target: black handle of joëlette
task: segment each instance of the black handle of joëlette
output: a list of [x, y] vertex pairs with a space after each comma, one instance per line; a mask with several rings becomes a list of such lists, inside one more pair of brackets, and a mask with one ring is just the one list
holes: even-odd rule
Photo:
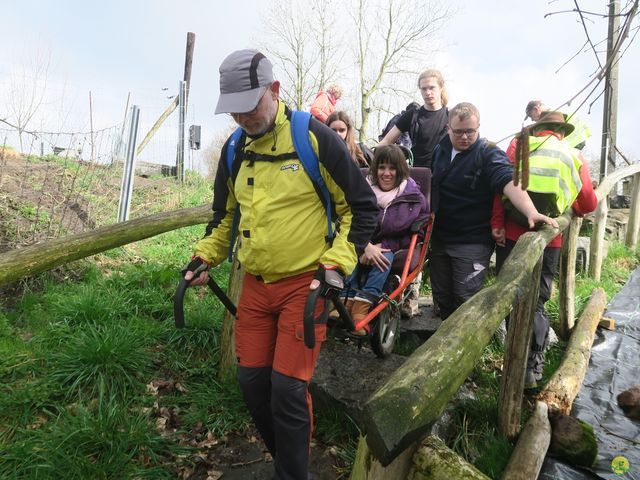
[[350, 331], [354, 329], [353, 321], [347, 311], [344, 305], [339, 299], [337, 295], [338, 291], [333, 289], [327, 289], [323, 287], [318, 288], [310, 291], [307, 297], [303, 314], [303, 324], [304, 342], [307, 347], [311, 349], [315, 347], [315, 323], [326, 323], [328, 316], [328, 311], [326, 304], [324, 310], [318, 317], [314, 317], [316, 303], [320, 297], [325, 297], [332, 302], [334, 306], [338, 311], [341, 317]]
[[[190, 283], [187, 279], [182, 278], [178, 286], [174, 296], [174, 315], [176, 328], [179, 329], [185, 327], [183, 302], [185, 293]], [[237, 313], [237, 309], [235, 305], [226, 294], [219, 286], [212, 277], [209, 276], [207, 284], [212, 291], [218, 298], [229, 312], [235, 317]]]
[[317, 301], [321, 295], [321, 287], [314, 290], [310, 290], [305, 303], [303, 315], [303, 323], [304, 343], [308, 348], [313, 349], [315, 346], [316, 341], [315, 336], [315, 321], [314, 314]]

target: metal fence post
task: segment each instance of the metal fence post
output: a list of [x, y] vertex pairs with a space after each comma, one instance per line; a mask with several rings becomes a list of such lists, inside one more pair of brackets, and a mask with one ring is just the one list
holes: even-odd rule
[[178, 136], [177, 156], [176, 163], [176, 176], [182, 183], [184, 180], [185, 169], [184, 162], [185, 126], [186, 106], [186, 81], [180, 81], [179, 88], [178, 107], [179, 113]]
[[133, 105], [131, 112], [131, 119], [127, 145], [126, 156], [121, 187], [121, 192], [118, 213], [118, 222], [128, 221], [132, 193], [133, 189], [134, 169], [136, 144], [140, 111], [138, 105]]

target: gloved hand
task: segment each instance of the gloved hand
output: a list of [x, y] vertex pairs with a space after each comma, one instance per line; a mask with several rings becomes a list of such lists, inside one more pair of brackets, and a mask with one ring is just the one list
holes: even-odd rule
[[321, 264], [318, 269], [310, 285], [310, 290], [314, 290], [321, 288], [320, 294], [324, 296], [331, 292], [338, 292], [342, 290], [344, 286], [344, 278], [337, 266], [325, 265]]
[[208, 280], [208, 274], [209, 264], [200, 257], [194, 256], [191, 260], [189, 264], [182, 270], [182, 274], [187, 281], [188, 281], [190, 285], [205, 285]]

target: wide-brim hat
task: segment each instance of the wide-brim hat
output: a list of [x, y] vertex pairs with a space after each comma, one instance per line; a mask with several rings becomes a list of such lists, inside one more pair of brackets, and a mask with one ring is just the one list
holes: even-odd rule
[[544, 111], [541, 115], [538, 121], [530, 127], [534, 129], [547, 127], [547, 130], [562, 131], [566, 137], [573, 132], [575, 128], [573, 124], [567, 122], [564, 113], [557, 111]]
[[274, 82], [271, 62], [260, 51], [250, 49], [236, 51], [227, 56], [220, 66], [220, 94], [215, 111], [216, 114], [223, 113], [243, 113], [252, 111], [258, 104], [267, 87]]

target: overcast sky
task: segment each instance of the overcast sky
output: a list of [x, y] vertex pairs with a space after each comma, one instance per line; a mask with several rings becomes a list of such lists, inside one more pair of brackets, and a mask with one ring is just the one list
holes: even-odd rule
[[[10, 0], [3, 10], [3, 40], [0, 50], [0, 118], [7, 118], [6, 98], [12, 75], [37, 52], [50, 51], [52, 61], [47, 88], [54, 94], [43, 108], [44, 114], [35, 129], [88, 129], [88, 91], [92, 92], [95, 130], [122, 122], [128, 91], [142, 110], [141, 134], [145, 133], [176, 92], [183, 72], [186, 33], [191, 30], [196, 36], [188, 122], [203, 125], [203, 143], [209, 143], [217, 131], [223, 130], [230, 120], [225, 116], [214, 117], [213, 112], [218, 92], [218, 65], [234, 49], [252, 47], [259, 41], [260, 11], [269, 7], [269, 0], [231, 2], [187, 0], [123, 1], [93, 2], [69, 0]], [[539, 98], [552, 107], [569, 99], [589, 81], [597, 66], [594, 55], [588, 51], [555, 73], [585, 42], [585, 34], [576, 14], [566, 13], [543, 18], [546, 13], [574, 8], [573, 0], [500, 0], [468, 1], [452, 1], [457, 13], [441, 36], [441, 50], [430, 67], [439, 68], [444, 74], [450, 94], [450, 106], [461, 101], [470, 101], [481, 109], [481, 134], [495, 141], [520, 128], [528, 99]], [[640, 105], [637, 87], [640, 83], [640, 44], [636, 41], [621, 60], [618, 128], [618, 143], [623, 152], [636, 160], [640, 158], [640, 136], [635, 131], [635, 122]], [[601, 97], [588, 113], [588, 104], [579, 111], [595, 132], [588, 144], [589, 151], [599, 159], [602, 104]], [[595, 17], [588, 25], [596, 42], [606, 37], [605, 22]], [[603, 11], [606, 0], [580, 2], [585, 9]]]

